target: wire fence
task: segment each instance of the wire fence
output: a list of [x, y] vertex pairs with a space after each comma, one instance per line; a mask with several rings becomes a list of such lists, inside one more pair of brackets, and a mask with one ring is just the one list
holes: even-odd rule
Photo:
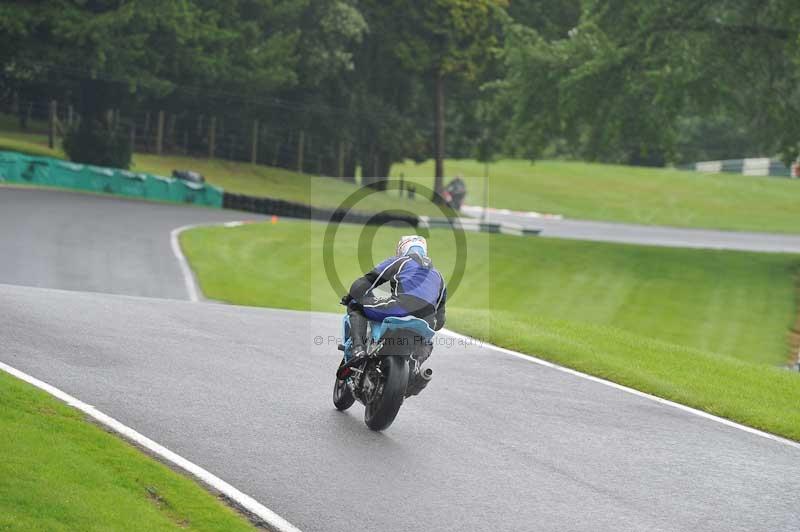
[[[107, 112], [104, 120], [109, 128], [121, 131], [129, 137], [133, 152], [211, 158], [281, 167], [302, 173], [350, 178], [355, 174], [352, 140], [344, 138], [332, 143], [330, 137], [321, 137], [303, 129], [286, 124], [266, 123], [256, 118], [246, 121], [239, 116], [148, 108], [124, 110], [112, 109]], [[51, 147], [58, 147], [69, 129], [77, 127], [82, 118], [73, 105], [55, 100], [17, 98], [0, 99], [0, 128], [19, 133], [47, 136]]]

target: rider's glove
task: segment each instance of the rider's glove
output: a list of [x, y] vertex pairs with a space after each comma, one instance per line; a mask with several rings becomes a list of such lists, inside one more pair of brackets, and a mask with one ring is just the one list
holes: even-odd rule
[[347, 294], [342, 297], [340, 303], [344, 306], [348, 306], [349, 304], [353, 299], [348, 292]]

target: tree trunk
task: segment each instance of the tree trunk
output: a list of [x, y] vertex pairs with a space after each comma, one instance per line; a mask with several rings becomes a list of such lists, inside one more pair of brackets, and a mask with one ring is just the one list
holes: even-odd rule
[[351, 146], [347, 151], [345, 158], [344, 180], [355, 184], [355, 178], [357, 166], [357, 155]]
[[57, 114], [57, 104], [55, 100], [51, 100], [49, 104], [48, 134], [48, 145], [51, 150], [55, 147], [56, 126]]
[[164, 129], [164, 125], [165, 115], [163, 110], [158, 111], [157, 127], [156, 150], [156, 154], [160, 156], [163, 151]]
[[212, 116], [210, 119], [210, 124], [208, 134], [208, 147], [209, 151], [208, 154], [210, 159], [213, 159], [215, 155], [216, 145], [216, 117]]
[[253, 125], [251, 141], [251, 164], [256, 164], [258, 155], [259, 131], [259, 124], [258, 120], [254, 120]]
[[303, 173], [304, 159], [303, 161], [304, 153], [304, 131], [301, 130], [299, 134], [298, 146], [297, 165], [297, 172]]
[[338, 147], [337, 166], [337, 174], [336, 174], [339, 179], [344, 179], [344, 168], [345, 160], [344, 162], [345, 152], [345, 145], [343, 141], [339, 141]]
[[444, 131], [444, 121], [445, 91], [443, 74], [437, 70], [434, 75], [435, 76], [434, 121], [434, 141], [435, 173], [434, 188], [435, 194], [434, 201], [439, 201], [439, 195], [443, 189], [444, 166], [443, 162], [444, 156], [444, 144], [445, 140]]

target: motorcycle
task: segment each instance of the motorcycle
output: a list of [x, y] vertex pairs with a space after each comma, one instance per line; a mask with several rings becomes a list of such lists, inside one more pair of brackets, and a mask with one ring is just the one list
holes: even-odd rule
[[353, 357], [350, 330], [349, 316], [345, 314], [342, 325], [344, 343], [337, 346], [344, 354], [338, 369], [333, 394], [333, 403], [339, 411], [347, 410], [356, 400], [365, 405], [364, 421], [369, 428], [376, 431], [384, 430], [391, 425], [406, 398], [419, 394], [429, 384], [433, 373], [430, 368], [421, 369], [421, 365], [431, 353], [433, 347], [432, 340], [435, 333], [424, 320], [412, 316], [387, 318], [380, 322], [370, 321], [365, 356]]

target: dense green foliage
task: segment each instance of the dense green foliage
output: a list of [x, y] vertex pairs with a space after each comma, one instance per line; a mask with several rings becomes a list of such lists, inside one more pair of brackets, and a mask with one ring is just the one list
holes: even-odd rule
[[[793, 284], [800, 262], [797, 256], [673, 249], [477, 234], [467, 234], [468, 258], [464, 280], [448, 304], [448, 327], [503, 346], [516, 349], [790, 437], [800, 440], [800, 415], [792, 406], [800, 397], [800, 375], [773, 367], [784, 362], [787, 352], [786, 335], [794, 314]], [[281, 222], [233, 228], [198, 228], [182, 234], [181, 241], [206, 297], [240, 304], [340, 312], [338, 297], [320, 267], [325, 226], [306, 222]], [[352, 249], [362, 228], [341, 226], [335, 243], [333, 261], [346, 284], [361, 271]], [[452, 279], [454, 245], [448, 231], [436, 230], [428, 237], [432, 256], [446, 277]], [[404, 229], [378, 229], [372, 245], [373, 259], [381, 260]], [[287, 286], [306, 286], [307, 290], [283, 290]]]
[[132, 155], [131, 145], [128, 136], [118, 128], [108, 126], [101, 124], [87, 125], [89, 121], [85, 120], [78, 126], [68, 131], [64, 138], [63, 148], [69, 159], [75, 162], [86, 163], [101, 166], [126, 169], [130, 167]]
[[53, 99], [73, 104], [80, 113], [86, 139], [115, 125], [114, 116], [148, 118], [137, 126], [151, 135], [159, 109], [169, 115], [165, 143], [175, 151], [210, 153], [209, 123], [215, 119], [218, 149], [227, 159], [250, 160], [252, 131], [258, 128], [262, 162], [304, 172], [352, 178], [359, 172], [378, 188], [394, 161], [436, 159], [432, 174], [443, 175], [443, 157], [487, 159], [498, 153], [526, 157], [559, 156], [648, 165], [712, 158], [783, 155], [788, 161], [800, 151], [798, 81], [800, 61], [800, 4], [791, 0], [660, 0], [653, 2], [550, 0], [511, 2], [504, 0], [182, 0], [171, 2], [152, 0], [33, 1], [0, 3], [0, 103], [19, 113], [20, 121], [46, 117], [46, 110], [31, 112], [25, 101]]
[[0, 371], [0, 451], [4, 459], [0, 462], [0, 530], [100, 531], [137, 529], [154, 531], [190, 529], [195, 530], [253, 530], [248, 522], [194, 482], [145, 455], [140, 450], [87, 421], [83, 414]]
[[[514, 122], [513, 133], [521, 147], [537, 155], [552, 145], [554, 137], [565, 140], [564, 152], [589, 159], [655, 165], [710, 153], [725, 154], [725, 145], [749, 149], [750, 153], [726, 152], [729, 157], [782, 152], [788, 160], [797, 156], [800, 127], [794, 118], [800, 105], [797, 92], [800, 57], [800, 4], [791, 0], [716, 0], [699, 2], [695, 0], [661, 0], [654, 2], [600, 1], [583, 1], [580, 15], [568, 31], [554, 37], [521, 24], [508, 25], [505, 59], [507, 76], [504, 96]], [[703, 149], [692, 148], [691, 143], [703, 144]]]

